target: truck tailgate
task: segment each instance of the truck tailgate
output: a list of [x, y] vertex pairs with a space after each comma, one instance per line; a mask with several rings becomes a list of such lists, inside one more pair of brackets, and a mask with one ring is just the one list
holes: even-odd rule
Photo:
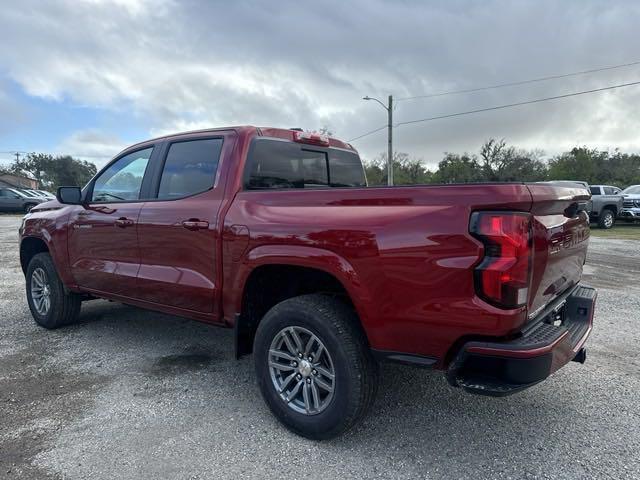
[[588, 215], [583, 209], [587, 207], [591, 195], [586, 189], [544, 184], [527, 184], [532, 197], [531, 212], [533, 216], [533, 257], [531, 286], [528, 301], [528, 317], [533, 318], [559, 295], [580, 281], [583, 265], [585, 261], [590, 231]]

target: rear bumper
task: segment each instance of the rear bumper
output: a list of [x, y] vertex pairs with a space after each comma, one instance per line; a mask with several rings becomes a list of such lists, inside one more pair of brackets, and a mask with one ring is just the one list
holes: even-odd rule
[[572, 360], [584, 362], [585, 356], [584, 345], [592, 329], [593, 317], [597, 294], [596, 289], [579, 284], [548, 308], [524, 330], [513, 339], [502, 341], [481, 341], [473, 340], [463, 344], [447, 371], [447, 379], [453, 386], [459, 386], [472, 393], [495, 396], [505, 396], [522, 390], [538, 383]]

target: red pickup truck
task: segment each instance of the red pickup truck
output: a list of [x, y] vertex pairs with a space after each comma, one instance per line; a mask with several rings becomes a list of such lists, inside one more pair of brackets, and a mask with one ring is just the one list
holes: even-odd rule
[[572, 186], [515, 183], [393, 187], [368, 187], [360, 159], [352, 146], [339, 140], [296, 130], [248, 127], [233, 127], [172, 135], [140, 143], [124, 150], [84, 187], [60, 187], [56, 200], [38, 205], [27, 214], [20, 229], [20, 256], [29, 307], [37, 324], [51, 329], [75, 322], [83, 299], [104, 298], [234, 329], [236, 356], [253, 352], [258, 382], [263, 396], [272, 411], [289, 429], [316, 440], [336, 436], [360, 420], [375, 397], [379, 360], [441, 369], [451, 385], [484, 395], [508, 395], [538, 383], [571, 360], [585, 361], [584, 343], [591, 332], [596, 290], [580, 284], [589, 236], [588, 191]]

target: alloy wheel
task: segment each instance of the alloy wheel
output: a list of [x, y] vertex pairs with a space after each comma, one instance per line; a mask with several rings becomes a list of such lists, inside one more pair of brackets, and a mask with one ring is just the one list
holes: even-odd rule
[[333, 361], [323, 342], [312, 332], [302, 327], [290, 326], [283, 329], [274, 337], [269, 350], [268, 359], [270, 375], [274, 387], [281, 398], [290, 408], [299, 413], [310, 415], [318, 414], [328, 407], [333, 397], [335, 388], [335, 371]]
[[39, 268], [34, 269], [31, 276], [30, 287], [32, 300], [35, 308], [38, 314], [43, 316], [47, 315], [51, 306], [51, 288], [46, 273], [43, 268], [37, 267]]

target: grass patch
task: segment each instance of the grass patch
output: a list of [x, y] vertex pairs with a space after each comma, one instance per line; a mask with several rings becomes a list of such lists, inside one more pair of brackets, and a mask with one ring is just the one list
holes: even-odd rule
[[591, 224], [591, 235], [595, 237], [621, 239], [640, 240], [640, 223], [629, 224], [623, 221], [616, 221], [616, 223], [611, 229], [607, 230], [598, 228], [595, 224]]

